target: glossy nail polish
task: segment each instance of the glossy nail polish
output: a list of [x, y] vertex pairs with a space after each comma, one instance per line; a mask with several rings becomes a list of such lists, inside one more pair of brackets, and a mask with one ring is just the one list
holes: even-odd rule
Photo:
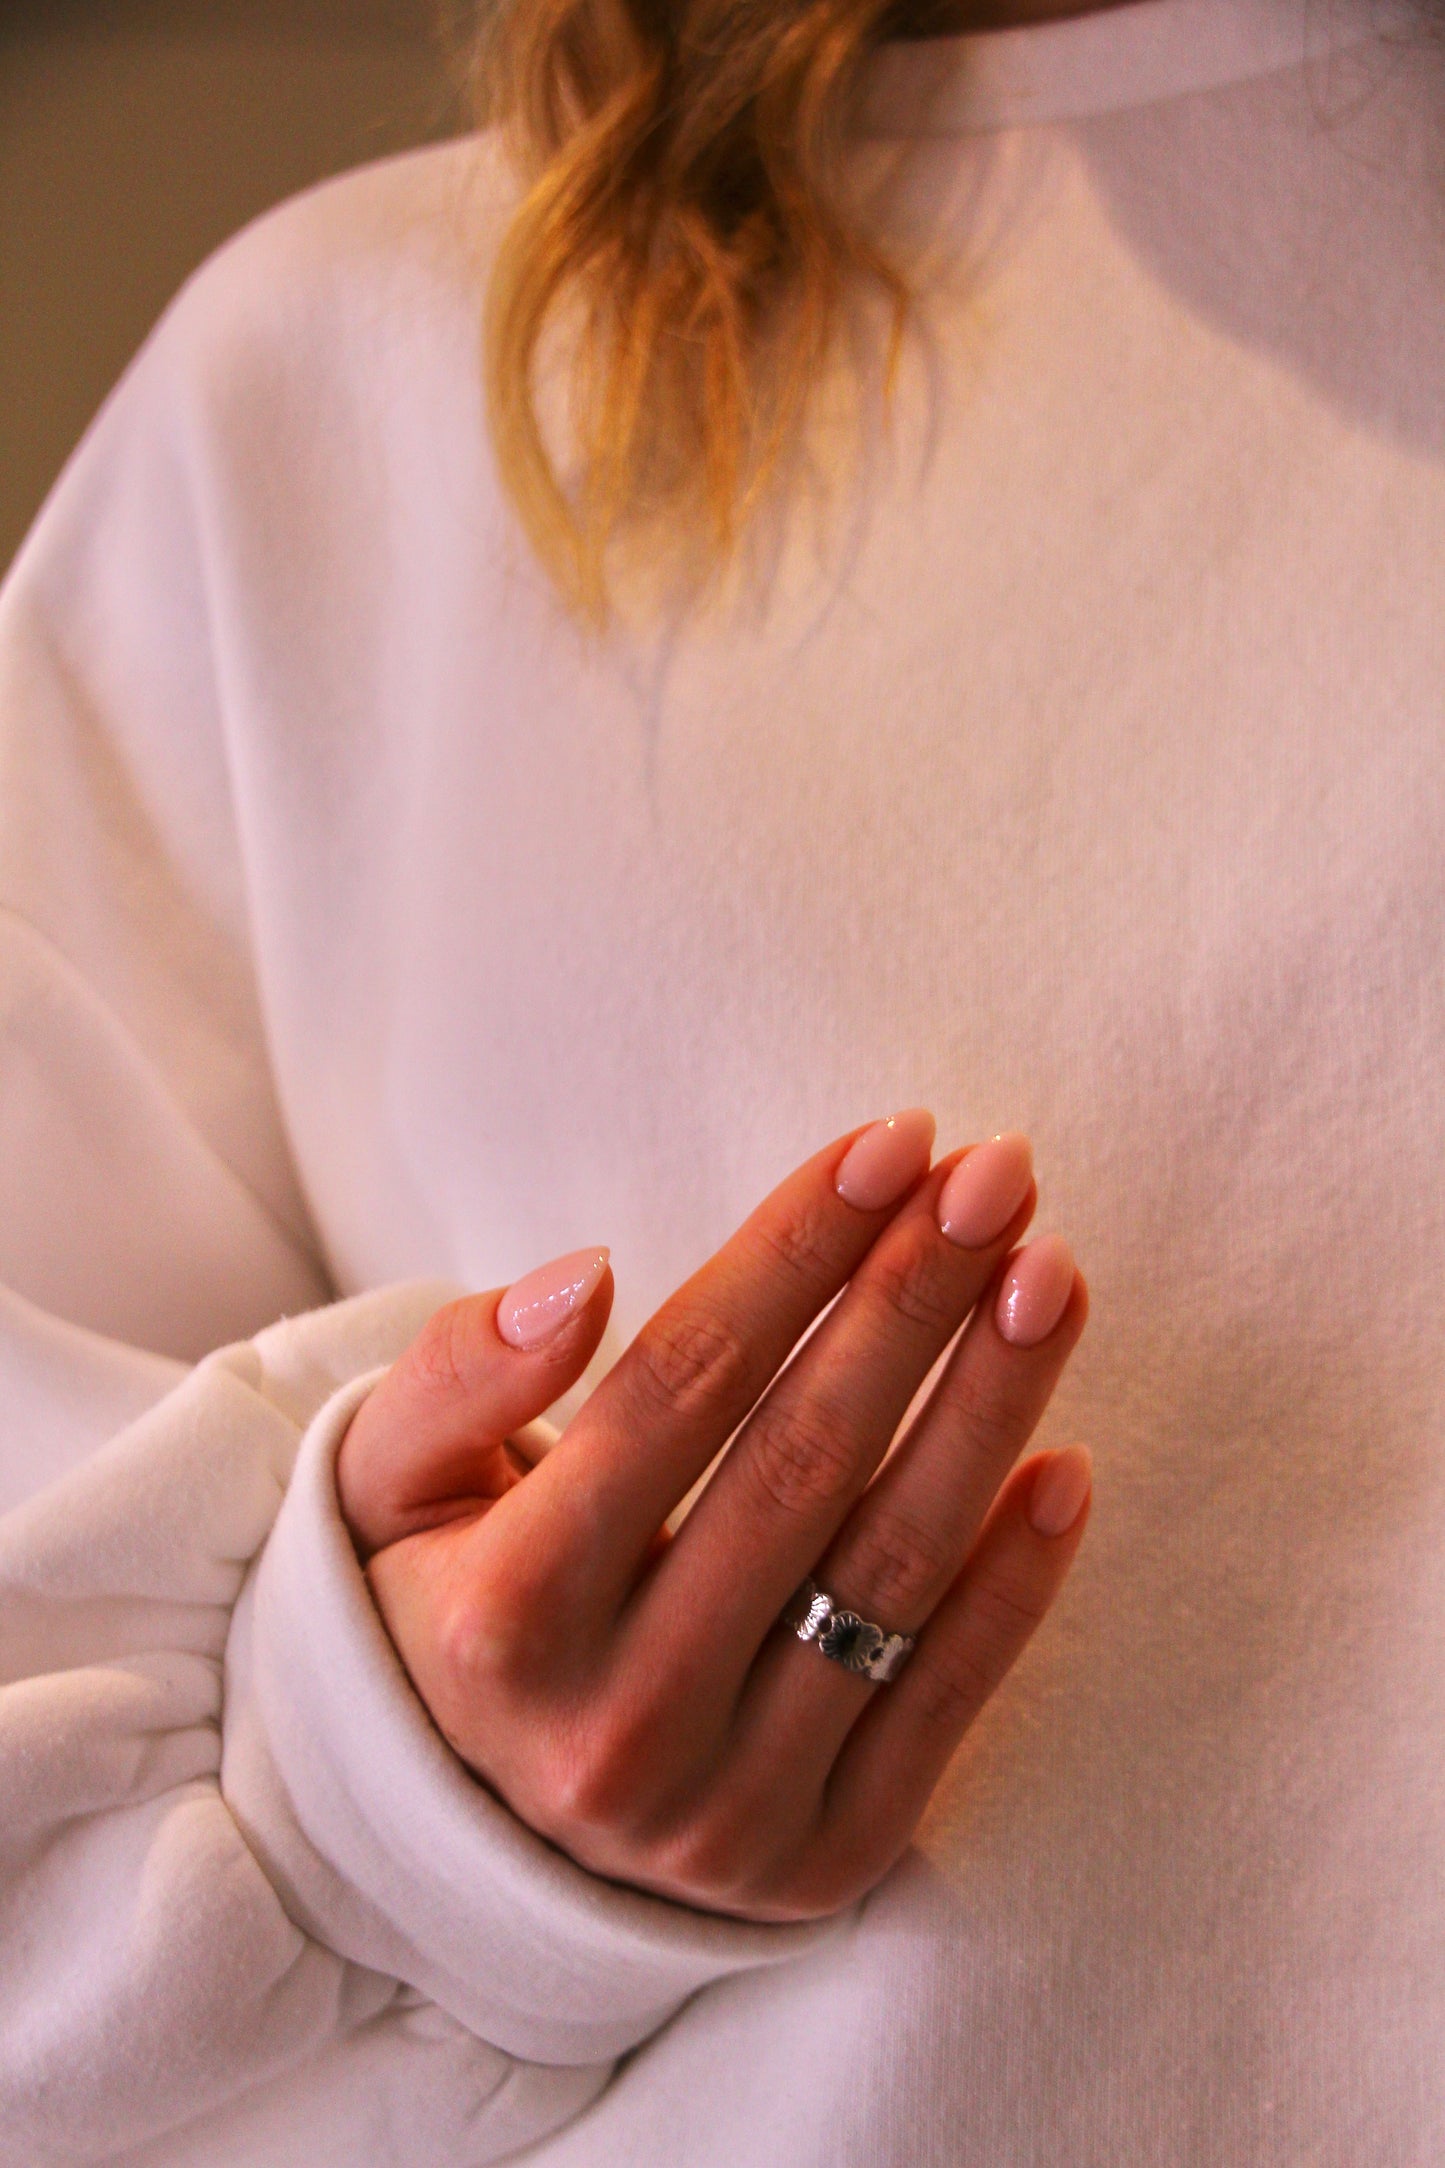
[[897, 1202], [928, 1169], [936, 1128], [933, 1116], [925, 1109], [909, 1109], [872, 1125], [855, 1141], [840, 1165], [836, 1179], [836, 1191], [849, 1205], [866, 1212], [879, 1211]]
[[996, 1324], [1002, 1337], [1017, 1347], [1030, 1348], [1042, 1342], [1059, 1322], [1072, 1290], [1075, 1269], [1072, 1254], [1063, 1236], [1051, 1233], [1025, 1246], [1016, 1255], [1000, 1287], [995, 1309]]
[[937, 1214], [942, 1231], [954, 1244], [967, 1249], [982, 1249], [998, 1238], [1014, 1217], [1027, 1194], [1032, 1176], [1032, 1155], [1029, 1139], [1020, 1132], [1003, 1133], [973, 1148], [953, 1170], [939, 1196]]
[[1087, 1498], [1091, 1484], [1092, 1462], [1087, 1448], [1082, 1445], [1072, 1445], [1050, 1456], [1046, 1466], [1034, 1481], [1027, 1511], [1030, 1523], [1038, 1533], [1050, 1537], [1061, 1535], [1074, 1525]]
[[560, 1332], [567, 1320], [585, 1305], [597, 1288], [608, 1265], [611, 1253], [605, 1248], [578, 1250], [534, 1270], [509, 1287], [499, 1303], [496, 1320], [499, 1335], [512, 1346], [529, 1353], [543, 1346]]

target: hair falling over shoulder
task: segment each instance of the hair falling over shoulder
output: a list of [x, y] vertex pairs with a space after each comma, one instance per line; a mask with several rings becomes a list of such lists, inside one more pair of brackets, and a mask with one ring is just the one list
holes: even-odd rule
[[[643, 518], [669, 551], [690, 537], [710, 564], [725, 562], [799, 424], [836, 333], [843, 289], [860, 274], [882, 286], [892, 309], [891, 374], [908, 309], [907, 281], [849, 208], [839, 179], [848, 118], [864, 62], [885, 37], [912, 28], [895, 0], [488, 0], [477, 32], [472, 82], [478, 117], [504, 129], [523, 190], [493, 269], [487, 309], [486, 370], [492, 428], [502, 475], [539, 554], [573, 607], [596, 626], [610, 615], [605, 563], [611, 539]], [[547, 339], [566, 330], [565, 442], [544, 426], [538, 391]]]

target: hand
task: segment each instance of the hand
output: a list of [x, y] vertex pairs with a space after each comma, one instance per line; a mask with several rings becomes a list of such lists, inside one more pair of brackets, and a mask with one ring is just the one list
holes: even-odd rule
[[[440, 1311], [358, 1410], [338, 1456], [338, 1493], [379, 1609], [417, 1691], [455, 1752], [517, 1815], [591, 1871], [700, 1908], [766, 1922], [833, 1912], [874, 1885], [905, 1847], [953, 1750], [1050, 1607], [1083, 1535], [1090, 1463], [1082, 1447], [1016, 1464], [1085, 1325], [1088, 1291], [1057, 1235], [1011, 1254], [1037, 1203], [1026, 1139], [1009, 1136], [929, 1166], [932, 1119], [917, 1112], [839, 1140], [797, 1170], [653, 1317], [535, 1468], [507, 1441], [576, 1381], [599, 1343], [612, 1298], [605, 1250]], [[829, 1660], [777, 1621], [805, 1577], [866, 1618], [919, 1640], [895, 1681], [881, 1686]], [[912, 1399], [965, 1320], [966, 1326], [897, 1450], [883, 1460]], [[736, 1431], [731, 1447], [675, 1537], [662, 1525]]]

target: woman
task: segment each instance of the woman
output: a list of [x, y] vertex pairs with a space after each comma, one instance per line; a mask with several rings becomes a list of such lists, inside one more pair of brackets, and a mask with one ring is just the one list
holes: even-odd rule
[[[492, 134], [353, 174], [260, 222], [199, 274], [109, 402], [17, 560], [0, 608], [6, 1005], [4, 1666], [4, 2129], [16, 2158], [207, 2162], [1128, 2163], [1440, 2158], [1438, 1870], [1445, 1847], [1439, 1191], [1441, 330], [1444, 85], [1423, 20], [1358, 0], [1145, 0], [1098, 10], [607, 9], [508, 17], [484, 73], [536, 168], [530, 195]], [[1037, 1238], [1029, 1142], [1089, 1274], [1094, 1324], [1067, 1245]], [[893, 1429], [968, 1315], [933, 1400], [866, 1493]], [[669, 1543], [658, 1527], [763, 1394], [712, 1485]], [[885, 408], [893, 272], [915, 293]], [[1097, 1441], [1105, 1485], [1082, 1551], [1088, 1464], [1070, 1436]], [[829, 185], [825, 117], [847, 108], [848, 140]], [[1060, 1448], [1017, 1460], [1048, 1401]], [[476, 323], [490, 293], [490, 428]]]

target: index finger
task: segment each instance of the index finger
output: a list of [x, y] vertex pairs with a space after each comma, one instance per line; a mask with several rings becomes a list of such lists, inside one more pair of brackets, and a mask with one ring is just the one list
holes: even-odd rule
[[936, 1123], [925, 1109], [910, 1109], [836, 1139], [784, 1180], [711, 1259], [656, 1311], [524, 1487], [526, 1509], [545, 1513], [548, 1547], [567, 1584], [620, 1608], [659, 1527], [741, 1423], [808, 1328], [848, 1281], [874, 1241], [929, 1169]]

